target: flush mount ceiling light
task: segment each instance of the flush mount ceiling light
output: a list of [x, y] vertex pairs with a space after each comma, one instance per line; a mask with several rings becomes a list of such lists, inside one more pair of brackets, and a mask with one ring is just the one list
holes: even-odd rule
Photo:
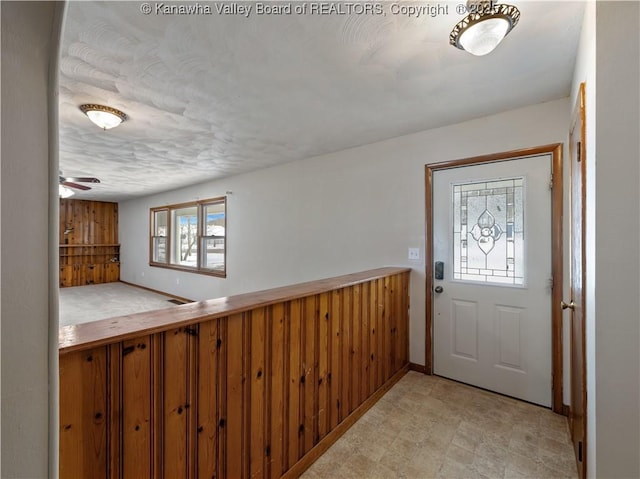
[[114, 128], [127, 119], [127, 115], [121, 111], [114, 108], [102, 105], [92, 104], [84, 104], [79, 107], [82, 112], [85, 113], [92, 122], [104, 130]]
[[519, 22], [520, 12], [514, 5], [498, 4], [492, 1], [478, 1], [468, 0], [466, 9], [469, 14], [455, 26], [450, 34], [450, 44], [477, 56], [485, 55], [494, 50], [503, 39], [515, 26]]

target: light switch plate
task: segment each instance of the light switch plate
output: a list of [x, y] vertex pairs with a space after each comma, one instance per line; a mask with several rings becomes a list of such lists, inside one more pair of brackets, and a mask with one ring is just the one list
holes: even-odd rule
[[420, 260], [420, 249], [418, 248], [408, 248], [408, 259], [411, 260]]

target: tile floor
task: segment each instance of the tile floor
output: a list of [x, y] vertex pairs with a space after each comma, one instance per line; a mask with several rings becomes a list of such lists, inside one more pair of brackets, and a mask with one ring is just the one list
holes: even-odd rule
[[416, 479], [433, 478], [578, 478], [566, 419], [547, 409], [440, 378], [410, 371], [344, 435], [302, 475], [302, 479], [337, 478], [343, 479], [406, 478]]

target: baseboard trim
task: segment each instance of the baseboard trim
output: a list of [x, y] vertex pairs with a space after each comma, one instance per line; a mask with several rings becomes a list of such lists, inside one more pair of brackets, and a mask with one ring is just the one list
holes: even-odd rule
[[423, 374], [427, 374], [426, 366], [415, 363], [409, 363], [409, 370], [418, 372]]
[[570, 411], [571, 411], [570, 405], [564, 404], [562, 406], [561, 414], [567, 417], [571, 416], [570, 415]]
[[159, 294], [173, 298], [181, 301], [185, 303], [191, 303], [196, 301], [182, 297], [169, 293], [140, 285], [126, 281], [120, 280], [118, 281], [122, 283], [134, 287], [149, 291], [154, 293]]
[[359, 419], [395, 384], [409, 371], [411, 365], [407, 364], [398, 371], [390, 378], [375, 392], [347, 417], [330, 432], [315, 446], [287, 471], [281, 477], [281, 479], [293, 479], [297, 478], [307, 469], [325, 452]]

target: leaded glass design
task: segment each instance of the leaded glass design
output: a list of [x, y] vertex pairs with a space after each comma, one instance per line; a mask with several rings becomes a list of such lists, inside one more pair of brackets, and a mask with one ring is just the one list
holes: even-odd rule
[[524, 255], [524, 196], [525, 182], [523, 177], [453, 185], [453, 243], [453, 279], [522, 286], [525, 280]]

